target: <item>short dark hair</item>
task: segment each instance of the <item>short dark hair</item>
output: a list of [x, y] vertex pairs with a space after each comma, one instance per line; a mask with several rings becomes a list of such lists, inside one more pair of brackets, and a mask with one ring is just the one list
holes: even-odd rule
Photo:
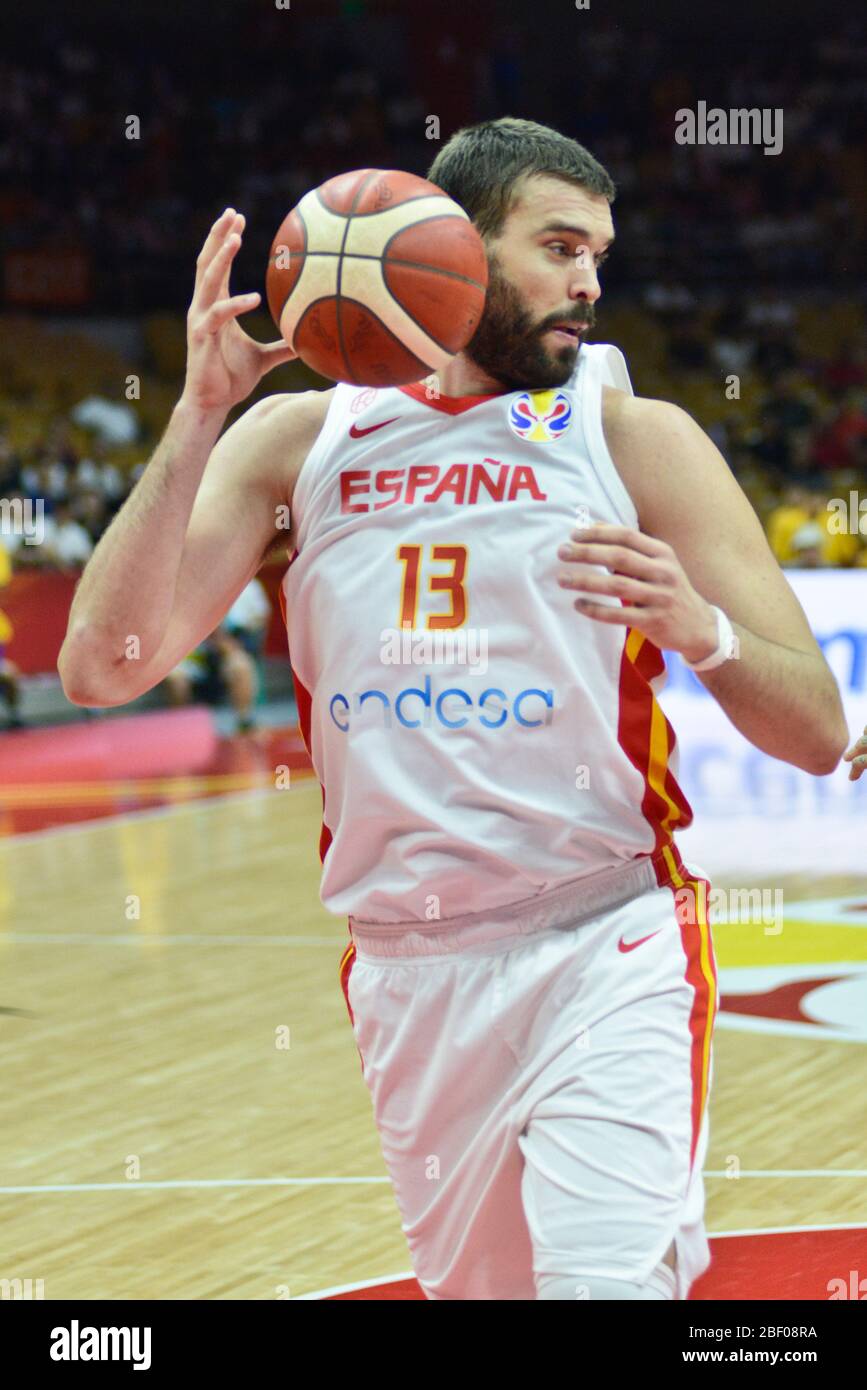
[[461, 206], [483, 236], [499, 236], [515, 199], [514, 187], [523, 176], [546, 175], [560, 178], [603, 196], [611, 203], [616, 198], [616, 187], [609, 174], [584, 146], [549, 127], [522, 118], [504, 117], [463, 128], [454, 133], [433, 161], [426, 176]]

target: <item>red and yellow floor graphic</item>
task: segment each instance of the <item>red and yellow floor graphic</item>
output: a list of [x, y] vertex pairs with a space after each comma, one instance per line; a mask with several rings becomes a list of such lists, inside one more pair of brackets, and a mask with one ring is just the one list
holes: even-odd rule
[[[799, 1301], [814, 1300], [867, 1300], [867, 1227], [729, 1233], [710, 1238], [712, 1265], [690, 1292], [690, 1301], [773, 1300]], [[310, 1299], [336, 1301], [363, 1299], [382, 1301], [425, 1300], [415, 1277], [404, 1274], [377, 1282], [360, 1284], [304, 1296]], [[840, 1271], [829, 1280], [828, 1269]]]

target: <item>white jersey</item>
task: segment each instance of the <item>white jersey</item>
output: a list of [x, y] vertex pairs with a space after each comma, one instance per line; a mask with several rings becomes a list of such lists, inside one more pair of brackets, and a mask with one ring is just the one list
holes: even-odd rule
[[690, 825], [693, 814], [678, 784], [675, 736], [655, 697], [666, 670], [660, 650], [637, 630], [588, 618], [574, 609], [575, 592], [558, 586], [559, 548], [577, 525], [601, 521], [638, 527], [637, 512], [605, 446], [601, 407], [604, 382], [632, 391], [619, 349], [600, 343], [581, 347], [575, 374], [565, 388], [430, 400], [423, 384], [377, 390], [338, 383], [322, 429], [297, 479], [292, 506], [297, 545], [281, 589], [301, 730], [323, 793], [321, 899], [329, 911], [373, 923], [417, 922], [497, 908], [642, 856], [657, 855], [661, 883], [681, 865], [672, 832]]

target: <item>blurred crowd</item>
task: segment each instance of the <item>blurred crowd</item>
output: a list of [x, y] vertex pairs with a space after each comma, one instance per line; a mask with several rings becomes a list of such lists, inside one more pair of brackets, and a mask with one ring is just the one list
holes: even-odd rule
[[[557, 20], [556, 45], [537, 42], [545, 0], [521, 17], [488, 0], [439, 0], [433, 25], [427, 8], [351, 0], [310, 10], [213, 2], [203, 24], [168, 6], [140, 21], [107, 6], [78, 14], [52, 7], [34, 27], [25, 11], [4, 14], [0, 62], [0, 254], [71, 250], [89, 263], [87, 300], [78, 313], [116, 317], [136, 331], [152, 319], [180, 317], [189, 301], [195, 255], [215, 215], [229, 203], [248, 217], [235, 288], [260, 288], [271, 238], [288, 210], [308, 190], [340, 171], [369, 165], [425, 172], [442, 141], [460, 125], [506, 113], [541, 120], [588, 145], [616, 180], [617, 254], [605, 276], [596, 337], [622, 346], [638, 393], [680, 402], [708, 429], [750, 499], [782, 567], [867, 566], [867, 515], [857, 511], [867, 475], [867, 318], [864, 311], [864, 251], [867, 240], [867, 18], [856, 10], [837, 25], [810, 11], [787, 29], [785, 50], [757, 10], [746, 36], [734, 11], [703, 45], [691, 25], [671, 24], [656, 12], [624, 28], [603, 12]], [[58, 372], [24, 372], [15, 325], [0, 349], [0, 495], [6, 508], [37, 502], [45, 509], [41, 541], [25, 544], [19, 529], [0, 523], [0, 590], [18, 569], [79, 572], [141, 473], [180, 381], [177, 359], [158, 360], [156, 335], [134, 362], [121, 353], [107, 375], [74, 371], [76, 350]], [[252, 590], [236, 626], [225, 626], [171, 674], [166, 695], [175, 702], [227, 690], [241, 722], [249, 718], [252, 667], [261, 653], [262, 597]], [[783, 110], [784, 150], [773, 157], [750, 145], [681, 145], [674, 140], [675, 112], [704, 100], [711, 107]], [[0, 695], [16, 717], [16, 670], [4, 652], [12, 628], [0, 611]], [[125, 371], [155, 373], [142, 402], [123, 397]], [[839, 524], [839, 511], [852, 497], [864, 531]]]
[[[83, 568], [98, 540], [131, 491], [145, 466], [142, 462], [126, 470], [112, 461], [112, 442], [94, 422], [91, 442], [86, 452], [73, 445], [69, 420], [60, 416], [47, 424], [43, 438], [24, 457], [11, 445], [8, 430], [0, 414], [0, 496], [9, 501], [8, 515], [13, 516], [16, 501], [22, 503], [22, 515], [40, 515], [39, 535], [24, 536], [23, 528], [0, 524], [0, 543], [11, 557], [15, 568], [75, 570]], [[106, 404], [128, 414], [137, 433], [139, 428], [135, 413], [129, 405], [118, 406], [106, 400]]]
[[[721, 404], [705, 424], [763, 521], [773, 552], [782, 565], [867, 565], [867, 512], [863, 513], [862, 530], [840, 531], [838, 502], [867, 483], [867, 330], [841, 343], [832, 357], [811, 359], [798, 353], [785, 298], [773, 299], [778, 311], [769, 325], [728, 309], [700, 318], [691, 297], [675, 308], [657, 304], [647, 323], [666, 326], [661, 372], [669, 388], [657, 394], [681, 403], [695, 383], [713, 381]], [[129, 449], [145, 433], [133, 403], [91, 394], [45, 423], [44, 432], [26, 451], [17, 450], [11, 441], [0, 392], [0, 498], [43, 509], [42, 539], [34, 545], [0, 519], [0, 540], [15, 568], [79, 570], [142, 473], [151, 443], [140, 445], [141, 461], [129, 465]], [[736, 400], [724, 401], [721, 382], [733, 377], [750, 381], [755, 399], [749, 411]], [[639, 394], [651, 394], [634, 370], [628, 338], [622, 342]], [[824, 533], [817, 544], [816, 526]]]
[[[98, 541], [140, 477], [145, 462], [128, 466], [113, 455], [122, 448], [124, 457], [141, 434], [141, 423], [132, 406], [92, 394], [79, 401], [66, 417], [58, 415], [46, 427], [44, 436], [24, 456], [12, 446], [6, 424], [0, 419], [0, 495], [3, 499], [3, 513], [0, 517], [0, 591], [10, 583], [16, 571], [53, 571], [77, 576], [86, 565]], [[272, 608], [263, 585], [255, 577], [244, 589], [217, 628], [166, 677], [164, 695], [168, 704], [181, 705], [196, 701], [230, 705], [236, 714], [236, 730], [246, 733], [255, 727], [253, 708], [261, 689], [263, 650]], [[20, 712], [21, 682], [18, 668], [5, 651], [15, 631], [9, 616], [0, 607], [0, 700], [6, 707], [6, 728], [24, 727]], [[83, 433], [89, 442], [86, 448], [74, 443]]]
[[[230, 202], [245, 212], [249, 228], [241, 265], [262, 266], [275, 231], [300, 195], [334, 174], [356, 167], [398, 167], [424, 174], [443, 138], [460, 124], [506, 113], [541, 120], [580, 140], [609, 168], [618, 186], [618, 283], [643, 286], [672, 266], [691, 284], [801, 281], [848, 284], [867, 242], [867, 17], [856, 8], [839, 24], [828, 24], [824, 9], [793, 18], [780, 49], [780, 22], [762, 25], [761, 8], [745, 16], [734, 5], [703, 43], [698, 12], [689, 24], [667, 20], [664, 6], [625, 25], [602, 9], [590, 19], [554, 5], [546, 42], [539, 42], [545, 1], [518, 13], [486, 0], [467, 6], [440, 0], [433, 25], [427, 7], [360, 4], [283, 8], [213, 3], [205, 25], [179, 7], [152, 7], [143, 23], [120, 11], [49, 8], [35, 27], [22, 10], [0, 51], [0, 234], [5, 248], [79, 247], [92, 259], [94, 307], [134, 312], [177, 305], [190, 285], [190, 260], [217, 211]], [[783, 151], [767, 156], [759, 144], [677, 144], [676, 112], [704, 101], [710, 109], [767, 108], [784, 114]]]

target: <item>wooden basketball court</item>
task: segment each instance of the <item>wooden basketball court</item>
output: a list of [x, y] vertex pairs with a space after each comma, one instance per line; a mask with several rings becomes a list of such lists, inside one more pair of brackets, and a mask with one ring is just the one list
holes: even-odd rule
[[[321, 1290], [388, 1278], [412, 1267], [387, 1177], [337, 973], [348, 927], [325, 911], [318, 898], [321, 792], [313, 776], [294, 771], [288, 790], [243, 790], [92, 819], [30, 833], [0, 839], [0, 1031], [4, 1084], [0, 1101], [0, 1278], [42, 1280], [46, 1299], [265, 1299], [311, 1297]], [[864, 908], [812, 909], [774, 935], [755, 925], [721, 925], [715, 936], [724, 1010], [717, 1027], [706, 1188], [708, 1233], [867, 1224], [867, 1052], [852, 1017], [867, 995], [867, 877], [824, 880], [795, 872], [783, 882], [787, 912], [800, 901], [866, 898]], [[829, 999], [837, 988], [843, 1020], [812, 1017], [802, 998]], [[27, 794], [48, 804], [76, 795], [48, 785]], [[9, 809], [20, 789], [3, 792], [9, 831]], [[78, 799], [99, 802], [98, 784]]]

